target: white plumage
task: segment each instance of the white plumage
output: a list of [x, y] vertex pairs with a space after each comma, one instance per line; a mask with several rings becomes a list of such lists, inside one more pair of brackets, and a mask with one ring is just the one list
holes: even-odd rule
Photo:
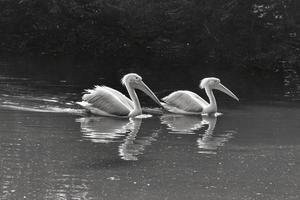
[[82, 98], [83, 102], [78, 103], [93, 113], [98, 115], [117, 116], [127, 116], [133, 108], [133, 106], [129, 105], [128, 101], [132, 103], [127, 97], [116, 90], [113, 89], [105, 86], [95, 86], [95, 88], [86, 90], [87, 94], [84, 94]]
[[200, 84], [200, 88], [205, 89], [207, 95], [209, 99], [209, 103], [202, 98], [197, 94], [193, 92], [185, 90], [181, 90], [173, 92], [167, 96], [161, 99], [166, 103], [162, 103], [165, 109], [172, 113], [185, 114], [196, 114], [213, 113], [217, 112], [217, 104], [212, 90], [215, 89], [219, 90], [225, 93], [235, 99], [238, 100], [238, 99], [231, 91], [221, 84], [219, 79], [211, 77], [212, 78], [208, 78], [202, 79]]
[[172, 93], [162, 99], [162, 100], [166, 103], [162, 105], [165, 106], [170, 112], [186, 114], [184, 113], [197, 113], [202, 112], [203, 108], [204, 107], [209, 104], [207, 102], [196, 94], [190, 91], [183, 90], [179, 90], [179, 91], [172, 92]]
[[139, 89], [146, 93], [149, 96], [156, 102], [161, 105], [159, 101], [152, 91], [146, 86], [139, 75], [132, 73], [125, 75], [122, 79], [122, 84], [126, 87], [128, 92], [131, 99], [130, 99], [118, 91], [109, 87], [105, 86], [96, 86], [92, 89], [85, 90], [85, 93], [82, 98], [82, 102], [76, 102], [80, 105], [92, 113], [97, 115], [108, 116], [129, 117], [133, 117], [142, 114], [142, 110], [138, 98], [136, 94], [135, 89]]

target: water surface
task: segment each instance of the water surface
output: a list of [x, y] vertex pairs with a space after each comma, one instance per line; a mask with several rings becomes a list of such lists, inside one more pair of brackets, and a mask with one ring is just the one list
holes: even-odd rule
[[[186, 116], [170, 114], [154, 115], [145, 115], [140, 118], [122, 119], [92, 116], [86, 114], [75, 102], [80, 99], [81, 93], [86, 84], [79, 84], [59, 78], [51, 81], [29, 76], [23, 77], [4, 73], [0, 78], [0, 199], [57, 199], [61, 200], [78, 199], [88, 200], [111, 199], [141, 199], [145, 200], [178, 199], [213, 199], [227, 200], [238, 199], [300, 199], [300, 131], [300, 104], [283, 102], [245, 102], [225, 104], [220, 105], [221, 115], [216, 117], [202, 116]], [[141, 95], [142, 105], [148, 105], [148, 98]]]

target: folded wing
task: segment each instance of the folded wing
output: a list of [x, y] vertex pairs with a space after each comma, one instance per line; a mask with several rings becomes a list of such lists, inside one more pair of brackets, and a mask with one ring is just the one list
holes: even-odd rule
[[120, 92], [112, 88], [105, 86], [95, 86], [98, 87], [102, 87], [102, 88], [107, 90], [111, 92], [113, 94], [114, 94], [115, 97], [119, 97], [117, 98], [124, 104], [131, 109], [135, 108], [134, 107], [134, 104], [133, 103], [130, 99]]
[[91, 108], [95, 109], [95, 108], [99, 110], [107, 113], [112, 115], [121, 116], [125, 116], [129, 114], [133, 107], [133, 102], [132, 104], [131, 100], [121, 93], [116, 90], [113, 89], [105, 86], [95, 86], [95, 88], [93, 89], [86, 90], [87, 93], [83, 95], [82, 100], [88, 103]]
[[174, 92], [167, 96], [162, 99], [168, 106], [167, 108], [174, 107], [180, 110], [187, 112], [196, 113], [200, 113], [202, 112], [204, 107], [209, 104], [206, 101], [196, 94], [190, 91], [181, 90], [179, 91]]

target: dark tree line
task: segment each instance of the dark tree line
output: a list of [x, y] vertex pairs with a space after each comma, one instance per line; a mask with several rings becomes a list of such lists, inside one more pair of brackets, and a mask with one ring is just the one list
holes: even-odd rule
[[299, 37], [300, 17], [300, 2], [296, 0], [168, 0], [161, 1], [154, 0], [0, 0], [0, 49], [2, 53], [22, 54], [77, 55], [85, 55], [99, 57], [109, 57], [142, 58], [153, 57], [158, 59], [181, 62], [187, 59], [191, 62], [221, 61], [233, 66], [258, 68], [278, 70], [283, 63], [290, 65], [299, 66], [299, 53], [300, 41]]

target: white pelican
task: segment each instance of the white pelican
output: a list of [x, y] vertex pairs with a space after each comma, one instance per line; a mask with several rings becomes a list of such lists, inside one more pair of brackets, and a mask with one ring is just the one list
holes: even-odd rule
[[139, 100], [135, 91], [136, 88], [142, 91], [152, 98], [153, 100], [161, 106], [160, 102], [153, 92], [147, 87], [140, 76], [134, 73], [130, 73], [126, 75], [121, 79], [122, 84], [125, 85], [131, 99], [131, 100], [124, 95], [118, 91], [109, 87], [105, 86], [97, 86], [93, 89], [87, 89], [85, 93], [82, 98], [83, 102], [76, 102], [80, 105], [94, 114], [104, 116], [127, 117], [134, 117], [138, 115], [142, 114], [142, 109]]
[[209, 103], [195, 93], [190, 91], [182, 90], [176, 91], [161, 99], [166, 103], [162, 103], [163, 107], [170, 112], [174, 113], [183, 114], [202, 114], [217, 113], [217, 104], [212, 90], [215, 89], [219, 90], [225, 93], [238, 101], [238, 97], [234, 95], [231, 91], [221, 84], [218, 78], [211, 77], [202, 79], [199, 86], [201, 89], [205, 89], [207, 95], [209, 99]]

